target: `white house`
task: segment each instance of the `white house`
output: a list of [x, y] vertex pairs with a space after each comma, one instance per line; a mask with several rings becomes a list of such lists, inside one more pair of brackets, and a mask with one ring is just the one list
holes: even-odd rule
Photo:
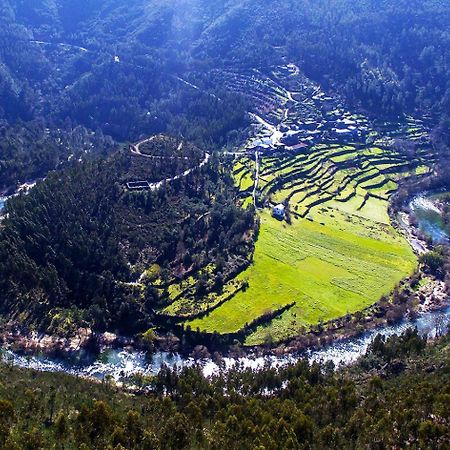
[[278, 204], [272, 208], [272, 216], [280, 220], [284, 220], [285, 216], [285, 206], [282, 204]]

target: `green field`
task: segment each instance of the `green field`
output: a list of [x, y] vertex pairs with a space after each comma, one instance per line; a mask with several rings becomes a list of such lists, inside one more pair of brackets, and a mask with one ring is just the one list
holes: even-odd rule
[[261, 229], [254, 257], [254, 264], [239, 277], [249, 282], [249, 289], [239, 293], [208, 316], [190, 323], [192, 327], [211, 332], [228, 333], [238, 331], [251, 319], [295, 301], [295, 307], [289, 310], [266, 326], [260, 328], [247, 338], [247, 344], [256, 344], [264, 341], [269, 333], [277, 340], [298, 334], [303, 327], [332, 319], [359, 310], [372, 304], [384, 294], [389, 293], [398, 282], [413, 271], [416, 265], [416, 259], [409, 246], [390, 226], [367, 220], [361, 216], [348, 216], [331, 208], [325, 212], [317, 212], [313, 222], [305, 219], [294, 222], [291, 226], [273, 219], [267, 211], [261, 212]]

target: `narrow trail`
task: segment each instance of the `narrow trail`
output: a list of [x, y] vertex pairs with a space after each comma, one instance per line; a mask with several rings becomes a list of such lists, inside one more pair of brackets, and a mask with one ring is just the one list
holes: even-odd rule
[[149, 189], [152, 190], [156, 190], [162, 187], [164, 184], [172, 182], [186, 177], [190, 174], [195, 170], [199, 169], [208, 163], [210, 158], [210, 154], [209, 153], [205, 153], [205, 158], [201, 161], [199, 165], [192, 167], [177, 175], [173, 177], [167, 178], [158, 182], [153, 183], [149, 183]]
[[84, 47], [79, 46], [62, 42], [51, 42], [35, 40], [31, 40], [30, 42], [40, 45], [49, 45], [58, 46], [66, 48], [70, 48], [78, 50], [84, 52], [90, 52], [90, 50]]
[[252, 197], [253, 195], [253, 202], [255, 209], [256, 207], [256, 196], [257, 188], [259, 184], [259, 175], [260, 171], [259, 160], [259, 153], [256, 149], [255, 154], [255, 182]]
[[[132, 154], [146, 158], [150, 159], [159, 160], [178, 160], [182, 159], [185, 160], [189, 160], [189, 157], [185, 156], [167, 156], [151, 155], [142, 153], [140, 147], [145, 144], [152, 141], [156, 136], [152, 136], [152, 137], [142, 140], [135, 144], [130, 144], [130, 150]], [[181, 151], [183, 146], [183, 142], [181, 142], [176, 150]]]
[[207, 92], [199, 87], [200, 86], [195, 85], [184, 79], [178, 76], [174, 75], [173, 78], [186, 85], [202, 93], [220, 101], [221, 101], [221, 98], [217, 97], [215, 94]]

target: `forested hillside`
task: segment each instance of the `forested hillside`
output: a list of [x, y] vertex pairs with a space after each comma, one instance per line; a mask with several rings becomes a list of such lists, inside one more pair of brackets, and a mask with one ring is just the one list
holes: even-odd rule
[[233, 369], [209, 380], [202, 375], [200, 367], [186, 368], [179, 371], [163, 370], [155, 377], [130, 380], [136, 387], [134, 394], [119, 391], [107, 382], [93, 384], [87, 381], [63, 375], [43, 373], [18, 369], [6, 364], [0, 365], [0, 447], [7, 449], [129, 449], [271, 449], [381, 449], [390, 448], [447, 449], [449, 440], [449, 336], [429, 345], [413, 331], [408, 331], [403, 336], [376, 340], [365, 357], [354, 367], [333, 373], [331, 365], [322, 366], [301, 361], [294, 365], [278, 369], [269, 368], [259, 371]]
[[[179, 127], [175, 115], [185, 115], [192, 122], [192, 106], [189, 101], [178, 102], [186, 86], [175, 77], [188, 75], [194, 68], [204, 82], [208, 80], [208, 71], [214, 67], [236, 65], [259, 68], [281, 62], [286, 58], [295, 63], [311, 78], [336, 88], [344, 88], [348, 99], [362, 102], [370, 110], [392, 114], [416, 109], [440, 111], [448, 110], [450, 100], [448, 38], [450, 18], [449, 5], [443, 1], [362, 1], [357, 3], [346, 0], [317, 2], [292, 0], [267, 2], [260, 0], [206, 2], [202, 0], [150, 1], [135, 0], [126, 6], [114, 0], [85, 2], [82, 13], [77, 2], [60, 0], [51, 2], [45, 0], [13, 2], [2, 0], [1, 88], [3, 115], [7, 118], [29, 119], [41, 114], [50, 114], [62, 120], [69, 112], [73, 119], [91, 128], [101, 127], [106, 133], [125, 138], [144, 132], [163, 131], [162, 127]], [[193, 87], [194, 104], [206, 102]], [[218, 102], [224, 110], [217, 117], [227, 116], [227, 102]], [[197, 104], [196, 113], [203, 118], [202, 108]]]
[[348, 99], [360, 102], [372, 112], [391, 114], [410, 112], [417, 108], [424, 110], [448, 111], [450, 98], [449, 71], [450, 64], [448, 51], [450, 8], [446, 1], [369, 1], [330, 0], [321, 2], [303, 1], [290, 1], [260, 2], [250, 1], [238, 2], [205, 30], [193, 52], [198, 56], [214, 57], [217, 53], [226, 57], [225, 65], [232, 61], [247, 65], [267, 66], [284, 57], [298, 64], [307, 76], [322, 83], [325, 88], [343, 89]]
[[[219, 146], [240, 141], [238, 130], [245, 126], [245, 104], [239, 96], [228, 93], [211, 80], [211, 70], [230, 67], [261, 68], [289, 62], [296, 63], [305, 74], [329, 89], [341, 92], [349, 103], [360, 104], [373, 113], [391, 115], [418, 110], [423, 114], [433, 112], [437, 121], [450, 110], [449, 41], [450, 6], [444, 1], [373, 1], [327, 0], [322, 2], [283, 0], [208, 1], [204, 0], [150, 1], [134, 0], [126, 5], [116, 0], [84, 2], [81, 9], [78, 2], [68, 0], [0, 1], [0, 118], [12, 124], [19, 120], [28, 121], [38, 118], [52, 119], [52, 127], [65, 129], [64, 120], [69, 116], [73, 123], [109, 135], [118, 140], [133, 140], [143, 135], [164, 132], [185, 137], [199, 144]], [[39, 171], [47, 169], [46, 162], [38, 161]], [[49, 151], [45, 159], [53, 159]]]
[[[169, 283], [203, 270], [208, 270], [208, 285], [211, 289], [220, 291], [227, 272], [236, 270], [251, 256], [254, 221], [253, 212], [239, 209], [233, 203], [234, 189], [232, 179], [215, 158], [188, 175], [155, 189], [139, 190], [127, 189], [127, 183], [139, 180], [172, 177], [184, 170], [176, 156], [179, 142], [158, 136], [159, 145], [148, 146], [145, 151], [156, 149], [167, 156], [161, 161], [162, 156], [134, 155], [127, 151], [116, 153], [107, 159], [77, 164], [64, 172], [54, 172], [27, 195], [21, 195], [10, 200], [6, 208], [7, 215], [0, 229], [0, 259], [1, 313], [24, 324], [51, 332], [71, 332], [83, 325], [99, 330], [107, 329], [128, 334], [148, 329], [152, 324], [153, 312], [166, 298], [166, 289]], [[199, 284], [198, 289], [200, 296], [207, 286]], [[200, 151], [185, 145], [190, 154]], [[148, 278], [152, 283], [137, 283]]]
[[105, 155], [115, 147], [112, 139], [103, 135], [101, 131], [97, 133], [92, 133], [82, 126], [72, 127], [69, 122], [59, 129], [48, 125], [43, 121], [37, 119], [29, 122], [20, 121], [11, 126], [4, 122], [0, 126], [0, 190], [14, 190], [19, 183], [45, 176], [48, 172], [56, 168], [62, 168], [89, 155], [97, 157]]
[[[188, 58], [173, 40], [162, 39], [171, 17], [158, 1], [148, 6], [139, 1], [125, 7], [119, 2], [85, 2], [81, 11], [78, 2], [60, 1], [55, 2], [37, 1], [10, 2], [1, 0], [0, 7], [0, 118], [4, 127], [15, 126], [36, 130], [36, 120], [43, 122], [50, 133], [42, 150], [33, 150], [36, 135], [20, 140], [21, 149], [6, 136], [0, 137], [5, 154], [1, 157], [5, 172], [0, 180], [0, 186], [7, 186], [15, 178], [22, 182], [28, 178], [38, 176], [57, 166], [62, 158], [66, 158], [71, 154], [66, 145], [66, 136], [59, 142], [51, 136], [70, 135], [79, 124], [100, 136], [99, 132], [120, 141], [134, 140], [142, 136], [163, 132], [184, 137], [198, 144], [214, 148], [239, 140], [238, 129], [245, 124], [245, 102], [239, 97], [217, 89], [212, 93], [206, 93], [188, 84], [181, 76], [185, 70]], [[158, 36], [155, 41], [144, 36]], [[55, 155], [55, 147], [63, 148]]]

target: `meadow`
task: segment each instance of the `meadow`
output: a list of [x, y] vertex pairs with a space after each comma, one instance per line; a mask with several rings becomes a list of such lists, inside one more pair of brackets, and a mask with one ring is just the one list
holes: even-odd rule
[[238, 331], [253, 319], [295, 301], [295, 306], [266, 325], [259, 328], [246, 339], [247, 344], [260, 344], [269, 338], [279, 340], [294, 336], [309, 326], [358, 311], [372, 304], [383, 295], [389, 293], [400, 280], [415, 271], [416, 259], [407, 242], [389, 225], [375, 222], [358, 215], [353, 217], [347, 213], [330, 207], [317, 213], [312, 221], [305, 219], [295, 220], [291, 226], [272, 218], [268, 211], [260, 212], [261, 228], [255, 251], [254, 263], [238, 277], [248, 282], [248, 289], [241, 291], [206, 317], [190, 322], [192, 328], [210, 332], [229, 333]]

